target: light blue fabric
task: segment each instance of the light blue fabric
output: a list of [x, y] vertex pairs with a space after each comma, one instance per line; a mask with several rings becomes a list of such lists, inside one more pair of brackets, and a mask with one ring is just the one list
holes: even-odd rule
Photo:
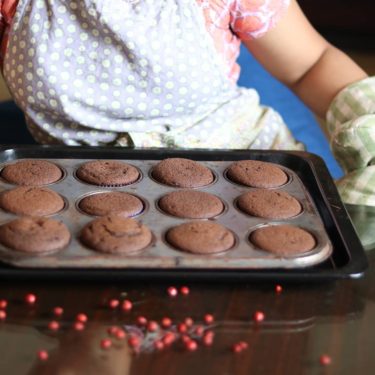
[[277, 110], [281, 114], [292, 133], [298, 140], [304, 143], [308, 151], [317, 154], [323, 158], [333, 178], [338, 178], [342, 176], [343, 172], [331, 153], [328, 142], [325, 137], [312, 113], [289, 89], [274, 78], [267, 72], [262, 67], [251, 55], [243, 46], [238, 61], [241, 67], [241, 75], [239, 81], [240, 86], [256, 88], [260, 96], [262, 104], [270, 106]]

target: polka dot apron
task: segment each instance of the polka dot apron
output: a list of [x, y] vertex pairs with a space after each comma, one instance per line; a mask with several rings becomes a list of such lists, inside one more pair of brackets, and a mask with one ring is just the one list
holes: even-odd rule
[[257, 148], [299, 148], [277, 113], [260, 105], [256, 91], [237, 87], [227, 77], [223, 60], [216, 50], [212, 39], [206, 30], [202, 11], [196, 1], [188, 0], [52, 0], [20, 0], [9, 36], [9, 43], [4, 62], [4, 75], [15, 101], [25, 113], [28, 126], [35, 139], [42, 143], [76, 145], [117, 145], [143, 147]]

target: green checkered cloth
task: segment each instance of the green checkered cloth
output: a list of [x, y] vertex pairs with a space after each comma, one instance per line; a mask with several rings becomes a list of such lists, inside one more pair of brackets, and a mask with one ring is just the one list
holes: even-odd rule
[[333, 100], [327, 113], [326, 124], [332, 151], [335, 157], [342, 167], [346, 175], [337, 181], [337, 186], [343, 201], [349, 204], [364, 205], [375, 206], [375, 77], [370, 77], [350, 85], [341, 91]]

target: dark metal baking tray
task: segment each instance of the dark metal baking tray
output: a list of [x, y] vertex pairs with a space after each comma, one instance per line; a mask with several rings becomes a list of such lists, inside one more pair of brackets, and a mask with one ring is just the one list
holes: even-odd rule
[[146, 149], [132, 149], [89, 147], [41, 146], [7, 146], [0, 149], [0, 164], [21, 159], [73, 159], [77, 160], [100, 159], [145, 160], [159, 160], [171, 157], [182, 157], [200, 161], [233, 161], [245, 159], [252, 159], [275, 163], [294, 172], [300, 179], [311, 197], [320, 216], [333, 248], [332, 254], [327, 260], [320, 264], [299, 269], [274, 268], [270, 269], [204, 269], [182, 268], [176, 269], [144, 268], [140, 267], [127, 269], [65, 268], [38, 268], [16, 267], [0, 263], [0, 277], [37, 278], [46, 278], [76, 277], [80, 279], [101, 278], [143, 278], [147, 277], [164, 278], [183, 278], [235, 280], [263, 279], [286, 280], [331, 280], [350, 277], [354, 278], [361, 277], [367, 265], [365, 254], [348, 215], [338, 195], [336, 188], [322, 159], [310, 153], [302, 152], [235, 150], [196, 150]]
[[[233, 270], [245, 269], [292, 268], [303, 268], [320, 263], [331, 255], [332, 247], [320, 217], [311, 198], [302, 182], [295, 172], [283, 166], [279, 166], [288, 177], [288, 181], [276, 190], [288, 193], [299, 201], [302, 207], [301, 212], [291, 217], [280, 220], [265, 219], [243, 213], [236, 205], [237, 197], [253, 188], [237, 184], [225, 177], [227, 168], [234, 162], [230, 161], [201, 161], [200, 165], [209, 168], [216, 178], [210, 183], [197, 189], [221, 198], [225, 208], [221, 213], [210, 219], [230, 230], [236, 238], [235, 244], [227, 251], [216, 254], [193, 254], [176, 249], [169, 244], [165, 238], [165, 234], [170, 228], [191, 220], [166, 214], [156, 203], [162, 196], [180, 189], [162, 184], [152, 178], [152, 169], [160, 160], [121, 160], [138, 169], [141, 177], [130, 185], [101, 187], [83, 182], [76, 177], [77, 167], [92, 159], [52, 158], [54, 159], [44, 159], [60, 167], [65, 172], [63, 178], [48, 186], [65, 199], [65, 208], [52, 216], [65, 223], [71, 234], [71, 241], [67, 247], [57, 252], [37, 256], [14, 250], [0, 244], [0, 261], [16, 267], [31, 268], [116, 268], [123, 269], [138, 268], [183, 269], [190, 268], [199, 269], [203, 268]], [[133, 194], [144, 202], [144, 210], [134, 217], [151, 230], [153, 234], [153, 242], [142, 251], [124, 256], [111, 255], [90, 249], [82, 244], [79, 238], [82, 228], [94, 218], [80, 210], [79, 202], [82, 198], [95, 194], [118, 191]], [[312, 250], [299, 254], [282, 257], [259, 249], [250, 242], [249, 236], [252, 231], [271, 224], [282, 224], [297, 225], [314, 235], [316, 243]], [[12, 213], [2, 211], [0, 217], [0, 225], [18, 217]], [[14, 185], [0, 178], [0, 191], [14, 188]], [[0, 163], [1, 168], [15, 163]], [[17, 161], [32, 160], [36, 159], [17, 159]]]

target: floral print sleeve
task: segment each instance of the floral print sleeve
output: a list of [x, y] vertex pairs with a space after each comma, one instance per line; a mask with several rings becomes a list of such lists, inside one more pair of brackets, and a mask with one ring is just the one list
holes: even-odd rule
[[19, 0], [0, 0], [0, 68], [2, 65], [7, 44], [9, 27], [11, 21], [15, 13]]
[[233, 31], [240, 39], [245, 40], [259, 38], [272, 28], [273, 28], [289, 6], [290, 0], [233, 0], [231, 6], [231, 28]]

